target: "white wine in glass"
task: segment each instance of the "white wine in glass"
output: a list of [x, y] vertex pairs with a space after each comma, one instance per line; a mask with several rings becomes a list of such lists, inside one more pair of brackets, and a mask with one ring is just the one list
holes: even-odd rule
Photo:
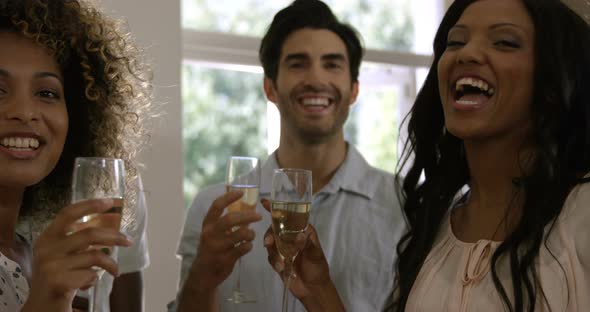
[[[243, 194], [239, 201], [234, 202], [227, 207], [228, 212], [234, 212], [255, 211], [258, 201], [260, 182], [260, 162], [256, 157], [233, 156], [228, 161], [226, 175], [226, 189], [228, 192], [233, 191], [242, 191]], [[241, 258], [238, 260], [236, 281], [231, 294], [227, 299], [227, 301], [238, 304], [241, 303], [249, 303], [256, 302], [256, 298], [252, 295], [242, 291], [240, 282], [241, 268]], [[235, 227], [231, 230], [236, 230], [240, 227]]]
[[[113, 199], [113, 207], [105, 212], [98, 214], [91, 214], [83, 217], [75, 224], [72, 230], [74, 232], [93, 227], [109, 228], [117, 230], [121, 230], [122, 217], [124, 213], [124, 209], [129, 209], [124, 205], [125, 191], [125, 169], [123, 160], [111, 158], [87, 157], [77, 157], [75, 161], [72, 181], [71, 198], [71, 202], [75, 203], [86, 200], [97, 199]], [[92, 287], [89, 291], [89, 312], [95, 312], [97, 304], [96, 300], [98, 297], [96, 287]], [[90, 249], [97, 249], [102, 251], [106, 254], [113, 256], [114, 251], [112, 246], [92, 245]], [[101, 279], [104, 273], [104, 269], [96, 267], [98, 279]]]
[[296, 246], [295, 243], [296, 238], [299, 233], [303, 233], [307, 227], [309, 217], [309, 213], [311, 209], [311, 203], [307, 202], [287, 202], [273, 201], [271, 205], [272, 227], [274, 233], [278, 233], [277, 248], [282, 257], [289, 259], [294, 259], [297, 255], [299, 251]]
[[258, 200], [259, 192], [259, 185], [227, 185], [226, 188], [227, 192], [236, 191], [240, 191], [244, 193], [244, 194], [240, 200], [232, 203], [227, 208], [228, 212], [253, 211], [255, 211]]
[[273, 176], [271, 194], [271, 207], [272, 227], [278, 251], [285, 263], [283, 274], [284, 284], [282, 304], [282, 308], [283, 312], [288, 312], [288, 306], [287, 302], [289, 285], [294, 273], [293, 270], [293, 263], [300, 250], [295, 243], [298, 235], [305, 232], [307, 228], [311, 208], [312, 192], [312, 174], [310, 170], [296, 169], [275, 169]]

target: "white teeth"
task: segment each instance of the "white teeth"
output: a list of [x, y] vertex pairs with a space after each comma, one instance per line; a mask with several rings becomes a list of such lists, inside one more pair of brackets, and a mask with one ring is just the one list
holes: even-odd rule
[[462, 100], [458, 100], [457, 102], [458, 104], [467, 105], [476, 105], [479, 103], [475, 101]]
[[494, 95], [495, 90], [488, 85], [488, 83], [482, 80], [473, 78], [460, 78], [456, 83], [456, 91], [462, 91], [466, 85], [467, 86], [475, 87], [485, 92], [490, 96]]
[[11, 138], [3, 138], [1, 142], [1, 145], [8, 148], [23, 149], [35, 149], [39, 147], [39, 142], [37, 139], [33, 138], [13, 137], [9, 137]]
[[328, 106], [329, 104], [329, 99], [325, 98], [306, 98], [302, 100], [302, 104], [305, 106]]

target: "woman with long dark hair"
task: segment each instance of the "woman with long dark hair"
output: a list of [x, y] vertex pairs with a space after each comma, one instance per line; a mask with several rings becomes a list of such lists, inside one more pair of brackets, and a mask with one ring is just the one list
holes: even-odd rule
[[[401, 163], [399, 186], [409, 230], [398, 245], [396, 288], [390, 308], [394, 311], [581, 311], [590, 306], [590, 182], [590, 104], [583, 91], [590, 85], [590, 28], [583, 19], [558, 0], [457, 0], [451, 5], [440, 26], [434, 42], [434, 62], [409, 116], [408, 137]], [[299, 259], [295, 294], [311, 310], [339, 310], [341, 306], [332, 285], [316, 235], [312, 230]], [[278, 260], [269, 235], [269, 259], [273, 265]]]

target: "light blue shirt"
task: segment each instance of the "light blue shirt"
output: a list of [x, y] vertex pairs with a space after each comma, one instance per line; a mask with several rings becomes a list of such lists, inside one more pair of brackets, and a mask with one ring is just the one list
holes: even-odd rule
[[[328, 184], [314, 195], [309, 221], [316, 229], [329, 264], [331, 277], [345, 306], [348, 311], [382, 311], [393, 288], [394, 268], [396, 257], [396, 245], [405, 230], [405, 224], [395, 191], [393, 175], [370, 166], [356, 149], [349, 143], [347, 157]], [[231, 294], [236, 278], [236, 270], [220, 285], [218, 294], [221, 311], [280, 311], [283, 286], [279, 277], [268, 264], [266, 251], [263, 245], [263, 237], [271, 222], [270, 214], [258, 203], [257, 212], [263, 216], [263, 220], [250, 226], [256, 233], [253, 250], [242, 258], [241, 271], [241, 291], [258, 298], [256, 303], [243, 303], [237, 306], [224, 300]], [[188, 275], [198, 247], [203, 219], [213, 201], [225, 192], [225, 186], [220, 184], [205, 189], [197, 195], [186, 216], [186, 220], [177, 253], [182, 259], [180, 279], [180, 290]], [[260, 194], [260, 198], [269, 198], [273, 171], [278, 167], [275, 153], [263, 163]], [[304, 311], [301, 303], [297, 302], [295, 311]], [[176, 310], [172, 302], [169, 307], [171, 312]]]

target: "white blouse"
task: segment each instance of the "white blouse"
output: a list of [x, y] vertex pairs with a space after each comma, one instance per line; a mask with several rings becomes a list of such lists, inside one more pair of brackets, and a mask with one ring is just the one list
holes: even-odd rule
[[1, 253], [0, 254], [0, 312], [11, 312], [20, 311], [25, 301], [29, 294], [29, 286], [28, 282], [23, 274], [19, 264], [11, 260]]
[[[412, 288], [406, 307], [406, 311], [417, 312], [431, 312], [504, 311], [504, 305], [493, 283], [491, 271], [491, 257], [501, 242], [482, 240], [475, 243], [462, 242], [453, 233], [449, 217], [439, 233], [434, 247], [426, 259]], [[559, 216], [551, 232], [551, 225], [546, 226], [545, 235], [547, 242], [541, 246], [536, 264], [541, 285], [547, 300], [543, 300], [539, 294], [535, 311], [583, 312], [590, 311], [590, 182], [575, 187], [569, 195]], [[506, 263], [500, 263], [498, 273], [499, 278], [505, 287], [511, 300], [512, 293], [510, 271]]]

